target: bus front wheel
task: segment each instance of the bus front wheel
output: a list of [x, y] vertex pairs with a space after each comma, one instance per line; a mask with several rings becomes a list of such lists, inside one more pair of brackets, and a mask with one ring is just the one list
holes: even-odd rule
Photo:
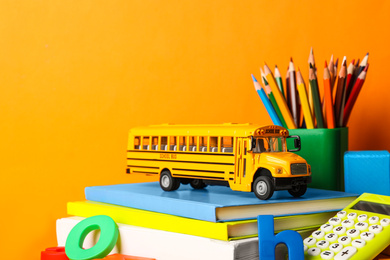
[[307, 189], [307, 184], [301, 184], [303, 185], [298, 185], [294, 186], [290, 189], [287, 191], [294, 197], [300, 197], [305, 194], [305, 193]]
[[173, 191], [178, 189], [180, 185], [180, 181], [177, 179], [172, 177], [169, 171], [167, 170], [165, 170], [161, 173], [160, 178], [160, 187], [165, 191]]
[[258, 198], [262, 200], [266, 200], [272, 197], [274, 190], [273, 184], [271, 178], [267, 176], [260, 176], [256, 178], [253, 184], [253, 191]]

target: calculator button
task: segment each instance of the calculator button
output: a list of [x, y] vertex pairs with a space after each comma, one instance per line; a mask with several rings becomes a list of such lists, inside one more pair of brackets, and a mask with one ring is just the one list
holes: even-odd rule
[[329, 247], [330, 250], [336, 253], [340, 251], [340, 249], [341, 251], [343, 247], [344, 246], [338, 243], [333, 243], [335, 244], [331, 244]]
[[314, 238], [319, 239], [323, 238], [325, 236], [325, 232], [321, 230], [317, 230], [313, 232], [312, 235]]
[[326, 235], [325, 236], [325, 240], [329, 241], [330, 242], [335, 242], [337, 240], [338, 236], [338, 235], [334, 233], [330, 233]]
[[373, 234], [375, 233], [369, 232], [365, 232], [361, 233], [360, 237], [365, 240], [368, 241], [373, 239], [375, 235]]
[[305, 245], [310, 246], [314, 245], [316, 243], [316, 239], [311, 237], [307, 237], [309, 238], [304, 239], [304, 241], [303, 241]]
[[366, 221], [368, 217], [367, 214], [362, 214], [358, 216], [358, 220], [359, 222]]
[[320, 254], [321, 252], [322, 251], [318, 248], [315, 247], [311, 248], [307, 251], [308, 255], [312, 256], [316, 256]]
[[320, 229], [326, 233], [331, 231], [333, 229], [333, 225], [329, 224], [323, 224]]
[[322, 241], [318, 241], [316, 244], [317, 247], [321, 249], [325, 249], [328, 248], [329, 244], [330, 244], [329, 242], [325, 240], [320, 240]]
[[325, 251], [323, 251], [320, 256], [321, 256], [322, 259], [333, 259], [334, 255], [334, 252], [327, 250]]
[[352, 212], [354, 213], [349, 213], [347, 216], [347, 218], [352, 220], [356, 219], [357, 215], [357, 213]]
[[342, 226], [339, 226], [335, 228], [334, 227], [333, 231], [335, 234], [340, 235], [344, 234], [346, 232], [347, 228]]
[[369, 218], [369, 223], [371, 224], [375, 224], [379, 221], [379, 217], [375, 216]]
[[347, 236], [343, 236], [339, 238], [338, 241], [339, 243], [343, 245], [347, 245], [351, 243], [352, 239], [352, 238]]
[[380, 225], [372, 225], [369, 227], [369, 231], [370, 231], [376, 234], [380, 233], [383, 229], [384, 228]]
[[361, 232], [357, 229], [350, 229], [346, 232], [347, 236], [348, 236], [352, 238], [358, 237], [360, 233]]
[[346, 247], [336, 255], [334, 259], [337, 260], [341, 260], [350, 259], [357, 251], [358, 250], [354, 247], [351, 246], [347, 247]]
[[331, 218], [330, 218], [328, 222], [330, 223], [328, 224], [335, 225], [333, 226], [338, 225], [341, 223], [341, 218], [335, 217]]
[[356, 247], [357, 248], [361, 248], [365, 246], [366, 245], [366, 241], [361, 239], [356, 239], [352, 241], [352, 246]]
[[337, 214], [338, 217], [340, 218], [344, 218], [346, 216], [347, 212], [345, 211], [339, 211]]
[[349, 228], [353, 226], [354, 225], [354, 221], [349, 219], [347, 219], [343, 221], [342, 220], [341, 225], [344, 227]]
[[366, 230], [368, 227], [368, 223], [364, 222], [357, 222], [359, 223], [355, 224], [355, 228], [362, 231], [362, 230]]
[[382, 226], [388, 226], [390, 223], [390, 219], [386, 218], [385, 218], [381, 220], [380, 223]]

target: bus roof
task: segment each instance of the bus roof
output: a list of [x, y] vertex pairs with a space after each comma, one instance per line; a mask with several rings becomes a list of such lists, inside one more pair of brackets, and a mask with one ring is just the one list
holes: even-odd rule
[[[201, 136], [201, 135], [208, 136], [240, 136], [244, 137], [254, 135], [256, 130], [260, 128], [272, 128], [276, 129], [287, 130], [284, 128], [279, 126], [273, 125], [268, 125], [264, 126], [260, 125], [244, 124], [228, 123], [223, 124], [218, 124], [196, 125], [179, 125], [171, 124], [153, 125], [145, 127], [138, 127], [130, 129], [130, 134], [137, 136], [186, 136], [190, 135]], [[287, 133], [288, 136], [288, 130]]]

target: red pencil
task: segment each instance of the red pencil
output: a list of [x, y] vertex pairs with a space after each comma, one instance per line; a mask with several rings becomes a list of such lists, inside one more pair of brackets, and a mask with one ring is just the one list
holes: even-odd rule
[[344, 114], [343, 125], [346, 126], [350, 116], [351, 112], [359, 94], [365, 81], [366, 75], [369, 65], [368, 63], [366, 67], [365, 65], [365, 69], [361, 72], [356, 81], [349, 97], [344, 110]]
[[355, 60], [352, 60], [352, 61], [348, 67], [347, 71], [346, 88], [346, 99], [347, 101], [350, 94], [352, 88], [353, 76], [355, 68], [354, 63]]
[[323, 78], [324, 86], [324, 103], [326, 111], [326, 118], [327, 126], [330, 130], [331, 129], [335, 128], [335, 121], [334, 116], [333, 103], [331, 85], [331, 80], [330, 82], [331, 77], [327, 66], [327, 62], [325, 60], [325, 65]]

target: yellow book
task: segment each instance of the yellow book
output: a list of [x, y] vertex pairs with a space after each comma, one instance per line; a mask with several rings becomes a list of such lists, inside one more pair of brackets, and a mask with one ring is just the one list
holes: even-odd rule
[[[141, 227], [172, 232], [197, 236], [226, 241], [257, 236], [258, 232], [257, 223], [256, 219], [225, 222], [211, 222], [187, 218], [166, 214], [110, 204], [91, 201], [83, 201], [79, 202], [69, 202], [67, 205], [67, 214], [82, 217], [89, 217], [97, 215], [106, 215], [111, 217], [114, 221], [118, 223]], [[288, 229], [300, 230], [306, 228], [316, 227], [325, 222], [336, 213], [332, 211], [312, 214], [277, 217], [274, 219], [275, 232], [277, 232]]]

